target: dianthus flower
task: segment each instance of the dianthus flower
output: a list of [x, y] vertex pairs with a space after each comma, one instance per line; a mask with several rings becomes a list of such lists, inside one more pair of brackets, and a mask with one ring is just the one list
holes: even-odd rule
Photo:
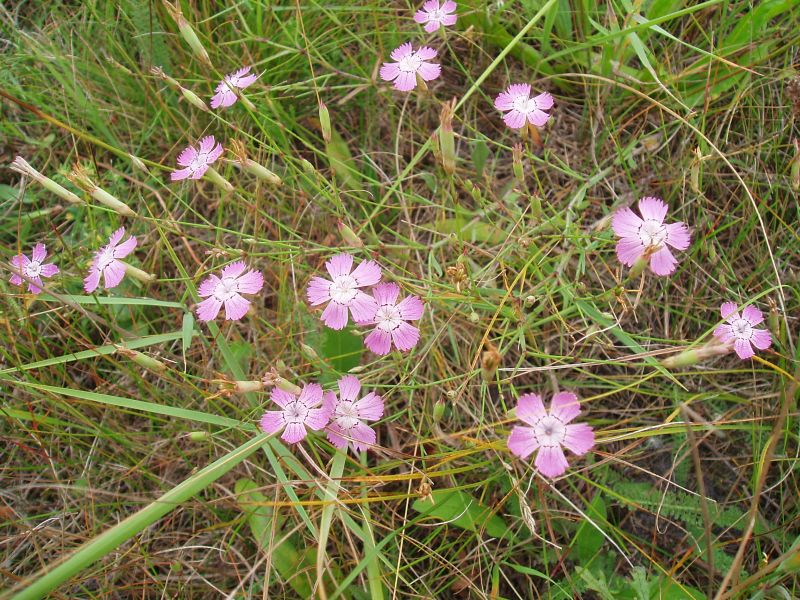
[[172, 172], [170, 176], [172, 181], [182, 180], [187, 178], [196, 179], [200, 179], [223, 152], [221, 144], [217, 143], [213, 135], [202, 138], [197, 148], [190, 146], [186, 147], [177, 157], [177, 163], [184, 168]]
[[430, 81], [438, 78], [441, 72], [441, 66], [436, 63], [426, 62], [436, 57], [437, 51], [428, 47], [422, 47], [414, 52], [411, 42], [407, 42], [394, 50], [391, 54], [391, 58], [398, 62], [384, 62], [380, 70], [380, 77], [386, 81], [393, 81], [396, 89], [403, 91], [410, 91], [417, 86], [417, 75], [424, 81]]
[[329, 422], [329, 411], [325, 407], [319, 408], [322, 402], [323, 392], [321, 386], [315, 383], [304, 385], [298, 396], [277, 387], [273, 388], [270, 398], [282, 409], [266, 411], [260, 421], [261, 429], [267, 433], [276, 433], [283, 430], [281, 437], [287, 443], [294, 444], [304, 439], [307, 434], [307, 428], [315, 431], [323, 429]]
[[213, 273], [198, 286], [198, 294], [206, 299], [197, 305], [197, 316], [202, 321], [209, 321], [215, 319], [224, 304], [225, 310], [225, 319], [230, 320], [239, 320], [245, 315], [251, 303], [240, 294], [256, 294], [263, 288], [263, 277], [260, 272], [253, 270], [246, 271], [246, 264], [242, 261], [237, 261], [223, 268], [219, 277]]
[[451, 0], [446, 0], [444, 3], [440, 4], [439, 0], [427, 0], [424, 4], [422, 9], [417, 11], [414, 16], [414, 20], [420, 24], [424, 24], [424, 28], [428, 33], [432, 33], [441, 27], [455, 25], [458, 16], [454, 14], [457, 8], [457, 4]]
[[378, 307], [376, 301], [360, 289], [378, 283], [381, 278], [381, 267], [374, 261], [365, 261], [352, 270], [353, 258], [347, 254], [339, 254], [328, 260], [325, 266], [332, 280], [314, 276], [311, 280], [307, 290], [307, 297], [312, 306], [328, 303], [321, 316], [323, 322], [329, 327], [336, 330], [343, 329], [348, 322], [348, 308], [355, 322], [363, 323], [373, 318]]
[[45, 264], [44, 261], [47, 256], [46, 246], [41, 243], [37, 243], [32, 252], [31, 259], [22, 253], [11, 258], [10, 262], [14, 272], [9, 281], [14, 285], [21, 286], [28, 282], [28, 291], [34, 294], [39, 294], [42, 290], [43, 283], [41, 277], [51, 277], [59, 273], [59, 269], [54, 263], [49, 263]]
[[219, 107], [230, 107], [237, 101], [238, 97], [234, 90], [242, 90], [253, 84], [257, 79], [257, 75], [253, 75], [249, 74], [252, 67], [248, 66], [226, 76], [218, 85], [215, 90], [215, 94], [210, 101], [210, 106], [215, 109]]
[[393, 343], [396, 348], [402, 351], [411, 350], [417, 343], [420, 336], [418, 328], [411, 325], [406, 321], [419, 320], [422, 316], [424, 308], [422, 301], [417, 296], [408, 296], [399, 302], [397, 301], [400, 289], [396, 283], [383, 283], [375, 286], [372, 292], [378, 307], [373, 320], [369, 323], [375, 325], [375, 329], [366, 336], [364, 343], [372, 351], [379, 355], [388, 354]]
[[531, 98], [531, 86], [527, 84], [514, 84], [509, 86], [507, 90], [496, 97], [494, 105], [497, 109], [506, 113], [503, 117], [504, 122], [512, 129], [519, 129], [525, 126], [526, 122], [537, 127], [543, 127], [551, 117], [546, 111], [552, 108], [554, 102], [552, 96], [545, 92]]
[[759, 309], [748, 305], [743, 308], [741, 314], [737, 311], [737, 304], [733, 302], [726, 302], [721, 305], [721, 315], [727, 322], [720, 325], [714, 330], [714, 336], [726, 344], [733, 343], [733, 347], [737, 355], [743, 360], [750, 358], [755, 354], [753, 347], [762, 350], [769, 348], [772, 341], [770, 332], [766, 329], [757, 329], [755, 326], [763, 322], [763, 315]]
[[353, 375], [347, 375], [338, 380], [339, 396], [332, 392], [326, 392], [323, 397], [323, 405], [329, 413], [330, 422], [326, 428], [328, 440], [339, 449], [345, 449], [350, 444], [355, 452], [364, 451], [375, 444], [376, 436], [374, 430], [364, 421], [374, 421], [383, 417], [384, 407], [383, 399], [372, 391], [359, 400], [358, 398], [361, 388], [361, 382]]
[[99, 287], [101, 275], [103, 276], [104, 288], [111, 289], [119, 285], [126, 273], [126, 264], [120, 260], [128, 255], [135, 249], [137, 242], [135, 237], [131, 236], [123, 242], [121, 241], [125, 233], [125, 227], [117, 229], [110, 237], [109, 243], [101, 248], [96, 252], [88, 274], [84, 281], [84, 289], [88, 294], [93, 292]]

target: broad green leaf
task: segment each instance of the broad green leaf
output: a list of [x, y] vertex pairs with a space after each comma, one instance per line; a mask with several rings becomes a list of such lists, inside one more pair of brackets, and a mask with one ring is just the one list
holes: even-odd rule
[[475, 532], [484, 531], [491, 537], [500, 538], [511, 540], [514, 536], [511, 531], [501, 517], [491, 512], [489, 508], [482, 505], [468, 493], [460, 490], [446, 489], [432, 491], [432, 499], [418, 499], [412, 504], [413, 510], [466, 530]]
[[319, 353], [333, 368], [340, 373], [344, 373], [348, 371], [359, 364], [362, 355], [364, 351], [364, 345], [361, 337], [356, 335], [348, 328], [337, 331], [326, 327], [324, 335], [322, 347]]
[[[580, 524], [574, 537], [571, 545], [576, 551], [578, 561], [584, 566], [589, 566], [598, 553], [603, 544], [605, 539], [603, 535], [597, 528], [584, 519]], [[601, 494], [597, 493], [586, 510], [587, 516], [592, 519], [598, 527], [602, 527], [606, 517], [606, 505], [602, 498]]]

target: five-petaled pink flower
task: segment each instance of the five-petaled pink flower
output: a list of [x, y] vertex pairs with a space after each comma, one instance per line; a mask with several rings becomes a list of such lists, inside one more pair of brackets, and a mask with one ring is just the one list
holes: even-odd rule
[[104, 288], [111, 289], [119, 285], [126, 273], [126, 265], [120, 259], [126, 257], [135, 249], [137, 242], [135, 237], [131, 236], [123, 242], [121, 241], [125, 233], [125, 227], [117, 229], [110, 237], [109, 243], [98, 250], [95, 255], [88, 274], [84, 281], [84, 289], [88, 294], [93, 292], [99, 287], [101, 274], [104, 281]]
[[394, 88], [403, 91], [410, 91], [417, 86], [417, 74], [425, 81], [430, 81], [438, 78], [441, 72], [441, 66], [436, 63], [426, 62], [437, 56], [437, 51], [428, 47], [422, 47], [414, 52], [411, 42], [407, 42], [394, 50], [391, 54], [391, 58], [398, 62], [384, 62], [380, 70], [380, 77], [386, 81], [394, 81]]
[[369, 323], [375, 325], [375, 329], [366, 336], [364, 343], [372, 351], [379, 355], [389, 354], [392, 342], [398, 350], [405, 351], [409, 350], [417, 344], [420, 336], [418, 328], [411, 325], [406, 321], [419, 320], [422, 316], [424, 308], [422, 301], [416, 296], [408, 296], [398, 303], [397, 301], [400, 289], [396, 283], [382, 283], [375, 286], [372, 292], [378, 307], [373, 320]]
[[543, 127], [551, 117], [546, 111], [552, 108], [554, 102], [552, 96], [545, 92], [531, 98], [531, 86], [527, 84], [514, 84], [509, 86], [507, 90], [496, 97], [494, 105], [497, 109], [506, 113], [503, 118], [505, 123], [512, 129], [519, 129], [525, 126], [527, 122], [537, 127]]
[[216, 161], [223, 152], [221, 144], [217, 143], [213, 135], [202, 138], [198, 148], [191, 146], [186, 147], [179, 155], [177, 159], [178, 164], [184, 168], [172, 172], [170, 176], [172, 181], [182, 180], [187, 178], [198, 179], [202, 177], [208, 169], [212, 163]]
[[770, 347], [772, 341], [770, 332], [766, 329], [758, 329], [754, 328], [764, 320], [760, 310], [752, 306], [745, 306], [740, 314], [737, 310], [737, 304], [733, 302], [726, 302], [721, 305], [721, 315], [727, 322], [720, 325], [714, 330], [714, 336], [726, 343], [733, 343], [733, 347], [737, 355], [742, 359], [751, 358], [755, 354], [753, 346], [760, 350], [764, 350]]
[[376, 301], [358, 288], [372, 286], [381, 280], [381, 267], [375, 262], [370, 260], [361, 263], [352, 271], [353, 257], [347, 254], [339, 254], [328, 260], [325, 266], [332, 280], [316, 277], [311, 278], [307, 291], [307, 297], [312, 306], [328, 303], [321, 316], [323, 322], [329, 327], [335, 330], [343, 329], [348, 322], [348, 308], [355, 322], [362, 323], [372, 320], [378, 308]]
[[384, 404], [380, 396], [372, 392], [358, 399], [361, 388], [361, 383], [355, 376], [347, 375], [338, 380], [339, 396], [331, 391], [325, 393], [323, 399], [323, 405], [327, 410], [330, 421], [326, 428], [328, 440], [339, 449], [345, 449], [349, 442], [355, 452], [364, 451], [375, 444], [376, 434], [364, 421], [374, 421], [379, 419], [383, 416]]
[[44, 261], [47, 256], [46, 246], [41, 243], [37, 243], [32, 252], [31, 259], [21, 253], [11, 258], [10, 262], [14, 272], [9, 281], [14, 285], [20, 286], [27, 282], [29, 292], [35, 294], [39, 294], [42, 290], [43, 283], [41, 277], [51, 277], [60, 272], [59, 269], [55, 264], [51, 263], [44, 264]]
[[281, 410], [266, 411], [260, 421], [261, 429], [267, 433], [276, 433], [283, 429], [282, 439], [287, 443], [294, 444], [304, 439], [307, 434], [307, 427], [315, 431], [323, 429], [329, 422], [329, 412], [327, 408], [320, 407], [323, 397], [323, 391], [320, 385], [315, 383], [305, 384], [298, 396], [276, 387], [271, 391], [271, 399], [279, 406]]
[[238, 97], [232, 88], [239, 90], [245, 89], [251, 85], [257, 80], [257, 76], [249, 74], [252, 67], [248, 66], [226, 76], [218, 85], [215, 90], [215, 94], [210, 101], [211, 108], [226, 107], [230, 107], [237, 101]]
[[524, 459], [538, 449], [535, 464], [538, 470], [546, 477], [555, 477], [564, 473], [569, 465], [561, 446], [567, 448], [577, 455], [583, 455], [594, 446], [594, 432], [588, 424], [567, 424], [581, 413], [577, 395], [567, 392], [559, 392], [553, 396], [549, 412], [545, 410], [541, 397], [536, 394], [525, 394], [519, 398], [516, 410], [517, 417], [529, 426], [514, 426], [506, 444], [512, 453]]
[[440, 4], [439, 0], [427, 0], [424, 4], [422, 9], [417, 11], [414, 16], [414, 20], [420, 24], [424, 24], [424, 30], [431, 34], [442, 26], [451, 26], [455, 24], [457, 19], [456, 10], [457, 4], [451, 0], [446, 0], [444, 3]]
[[667, 224], [663, 223], [669, 207], [660, 199], [655, 197], [644, 197], [639, 201], [638, 206], [641, 217], [638, 216], [628, 207], [616, 211], [612, 219], [612, 227], [617, 236], [621, 237], [616, 246], [616, 251], [619, 261], [630, 267], [641, 257], [649, 260], [651, 269], [656, 275], [663, 276], [668, 275], [675, 271], [677, 260], [667, 246], [680, 250], [688, 249], [691, 239], [687, 226], [681, 222]]
[[246, 271], [246, 264], [242, 261], [237, 261], [223, 268], [220, 277], [212, 274], [199, 285], [198, 290], [199, 296], [207, 298], [197, 305], [197, 314], [199, 319], [203, 321], [214, 320], [224, 304], [225, 310], [225, 319], [230, 320], [239, 320], [245, 315], [251, 303], [240, 294], [256, 294], [263, 288], [263, 277], [260, 272], [253, 270]]

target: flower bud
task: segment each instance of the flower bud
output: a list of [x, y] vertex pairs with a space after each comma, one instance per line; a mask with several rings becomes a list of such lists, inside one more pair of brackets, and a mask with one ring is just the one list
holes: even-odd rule
[[184, 99], [191, 104], [203, 111], [209, 112], [209, 108], [202, 99], [198, 97], [195, 93], [185, 88], [176, 80], [165, 73], [161, 67], [156, 66], [151, 68], [150, 72], [164, 81], [174, 90], [180, 93]]
[[246, 393], [255, 392], [263, 390], [264, 386], [263, 381], [259, 380], [250, 380], [246, 381], [234, 381], [234, 392], [239, 393]]
[[262, 383], [267, 387], [276, 387], [294, 395], [299, 395], [301, 391], [300, 387], [288, 381], [279, 375], [274, 370], [267, 373], [262, 379]]
[[361, 240], [351, 228], [345, 224], [341, 220], [337, 222], [337, 226], [341, 236], [345, 243], [352, 247], [360, 248], [364, 246], [363, 242]]
[[456, 100], [454, 97], [452, 101], [443, 105], [440, 115], [440, 126], [438, 134], [439, 142], [440, 155], [444, 171], [449, 175], [453, 175], [455, 171], [455, 162], [456, 160], [452, 122]]
[[229, 144], [229, 149], [234, 157], [233, 164], [253, 175], [258, 178], [264, 180], [273, 185], [279, 185], [283, 182], [280, 177], [262, 165], [250, 159], [247, 155], [245, 146], [241, 141], [234, 139]]
[[168, 366], [164, 363], [143, 353], [122, 346], [116, 345], [117, 352], [144, 368], [161, 373], [167, 370]]
[[795, 155], [791, 163], [790, 170], [790, 178], [791, 186], [794, 191], [800, 190], [800, 140], [794, 139]]
[[703, 157], [700, 148], [696, 147], [694, 151], [696, 157], [691, 161], [689, 182], [690, 184], [690, 189], [696, 194], [701, 194], [700, 185], [700, 165]]
[[188, 438], [192, 441], [198, 442], [202, 441], [206, 441], [210, 439], [212, 435], [208, 432], [202, 431], [194, 431], [188, 433]]
[[16, 156], [10, 167], [10, 169], [35, 180], [48, 190], [63, 199], [74, 204], [83, 204], [83, 201], [75, 194], [49, 178], [41, 174], [29, 164], [21, 157]]
[[128, 154], [128, 157], [134, 167], [144, 172], [145, 173], [149, 174], [149, 170], [143, 161], [137, 157], [131, 154]]
[[71, 172], [66, 176], [70, 181], [88, 193], [98, 202], [110, 208], [121, 215], [132, 217], [137, 214], [127, 205], [109, 193], [99, 187], [91, 180], [88, 171], [82, 166], [77, 163]]
[[138, 280], [143, 283], [148, 284], [152, 282], [156, 279], [156, 275], [148, 273], [123, 261], [119, 261], [124, 263], [127, 274], [133, 278]]
[[331, 142], [332, 135], [330, 115], [327, 106], [323, 102], [319, 102], [319, 119], [323, 138], [326, 144]]
[[523, 158], [522, 145], [519, 143], [515, 143], [512, 148], [512, 167], [514, 175], [520, 185], [524, 185], [525, 181], [523, 162]]
[[478, 313], [474, 311], [472, 311], [469, 315], [469, 321], [474, 324], [478, 323], [480, 319], [480, 317]]
[[193, 92], [181, 86], [180, 90], [182, 95], [188, 102], [201, 110], [208, 112], [209, 109], [205, 102], [200, 98]]
[[438, 399], [434, 404], [432, 412], [433, 422], [438, 423], [441, 421], [445, 411], [446, 405], [442, 399]]
[[733, 344], [722, 342], [714, 337], [705, 344], [697, 348], [690, 349], [662, 360], [660, 364], [668, 369], [682, 368], [694, 365], [707, 359], [727, 354], [733, 350]]
[[234, 189], [233, 185], [222, 177], [221, 174], [212, 167], [209, 166], [206, 172], [206, 175], [209, 180], [210, 181], [226, 192], [232, 192]]
[[485, 382], [492, 382], [495, 378], [496, 373], [502, 359], [501, 355], [494, 344], [487, 342], [486, 349], [482, 354], [481, 363], [481, 369], [482, 377]]
[[202, 62], [208, 66], [212, 66], [209, 56], [197, 35], [183, 15], [179, 3], [174, 5], [166, 0], [162, 0], [165, 6], [170, 15], [176, 23], [183, 38], [190, 47], [197, 58]]
[[301, 342], [300, 345], [301, 350], [306, 357], [313, 362], [319, 361], [319, 356], [313, 348], [306, 344]]

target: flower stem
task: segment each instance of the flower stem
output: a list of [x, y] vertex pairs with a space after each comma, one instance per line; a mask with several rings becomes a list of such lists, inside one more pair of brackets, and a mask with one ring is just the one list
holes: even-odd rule
[[233, 185], [222, 177], [213, 167], [209, 167], [206, 173], [207, 178], [213, 183], [222, 189], [227, 192], [232, 192], [234, 189]]
[[326, 554], [327, 541], [341, 483], [341, 479], [346, 459], [346, 448], [345, 451], [337, 451], [333, 459], [330, 470], [330, 480], [325, 491], [325, 503], [322, 513], [320, 522], [316, 566], [317, 580], [319, 587], [319, 596], [326, 600], [327, 594], [324, 588], [323, 576]]

